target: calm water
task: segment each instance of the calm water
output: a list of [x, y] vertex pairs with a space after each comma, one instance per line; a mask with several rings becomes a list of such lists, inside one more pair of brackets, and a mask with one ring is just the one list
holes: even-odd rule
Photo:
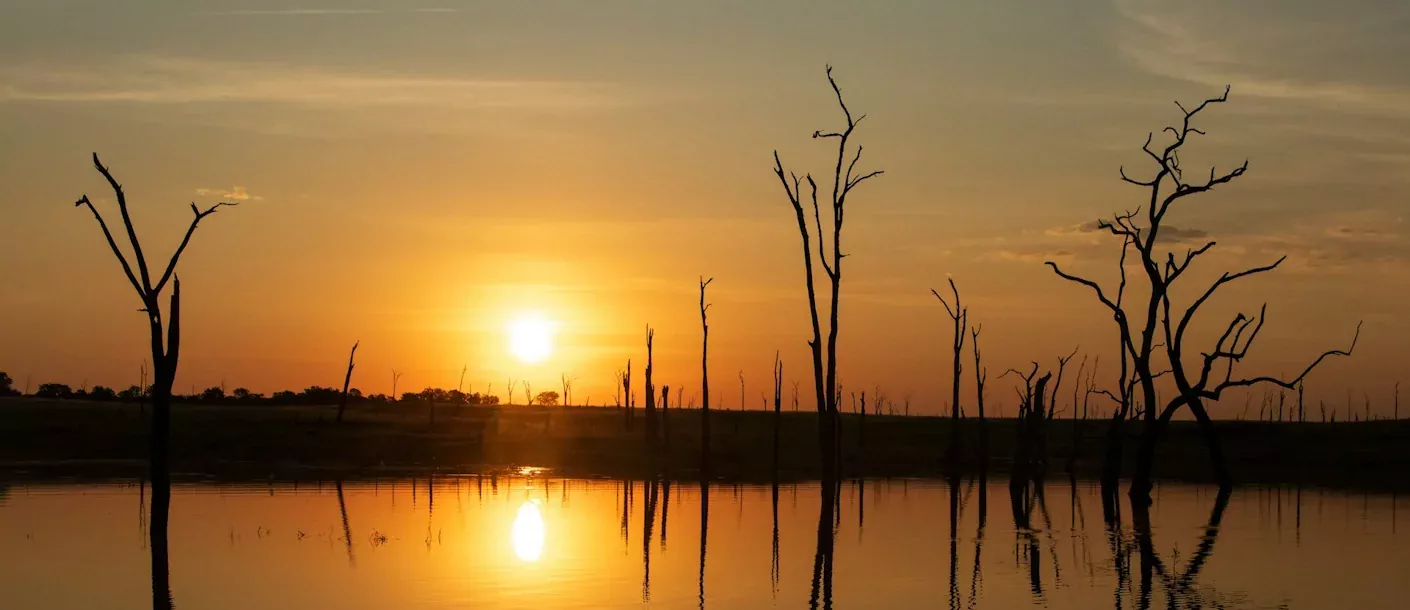
[[[956, 513], [951, 534], [952, 490], [945, 482], [888, 480], [843, 483], [833, 517], [822, 512], [820, 484], [783, 485], [775, 492], [770, 486], [710, 485], [705, 497], [699, 483], [650, 484], [514, 476], [364, 483], [257, 486], [179, 485], [173, 489], [170, 532], [171, 587], [176, 609], [311, 608], [597, 608], [645, 605], [667, 608], [800, 608], [813, 603], [840, 608], [932, 607], [983, 608], [1406, 608], [1410, 597], [1410, 535], [1399, 498], [1304, 489], [1237, 489], [1222, 504], [1212, 487], [1166, 485], [1158, 489], [1148, 526], [1124, 505], [1119, 526], [1108, 528], [1094, 484], [1049, 481], [1040, 500], [1012, 505], [1007, 484], [963, 482], [952, 492]], [[152, 608], [144, 503], [151, 491], [137, 485], [14, 485], [0, 489], [0, 589], [5, 609]], [[819, 552], [819, 513], [825, 517], [822, 540], [835, 536], [830, 560]]]

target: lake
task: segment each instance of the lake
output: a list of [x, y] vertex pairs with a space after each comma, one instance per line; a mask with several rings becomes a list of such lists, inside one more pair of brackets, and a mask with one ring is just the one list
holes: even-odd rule
[[[1057, 478], [1013, 501], [1007, 481], [866, 480], [838, 485], [832, 515], [821, 506], [825, 487], [815, 483], [767, 485], [555, 479], [527, 472], [510, 476], [462, 476], [374, 481], [249, 484], [177, 484], [172, 490], [169, 536], [171, 598], [179, 609], [441, 608], [599, 608], [644, 605], [663, 608], [915, 608], [1404, 608], [1410, 598], [1410, 535], [1398, 523], [1405, 508], [1397, 497], [1306, 488], [1238, 488], [1222, 498], [1212, 486], [1160, 485], [1148, 514], [1133, 513], [1123, 499], [1118, 521], [1108, 526], [1096, 484]], [[31, 610], [153, 607], [145, 506], [153, 490], [137, 482], [113, 483], [13, 483], [0, 489], [0, 583], [5, 607]]]

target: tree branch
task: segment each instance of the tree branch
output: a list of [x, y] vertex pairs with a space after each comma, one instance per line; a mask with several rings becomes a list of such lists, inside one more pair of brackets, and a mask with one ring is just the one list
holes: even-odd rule
[[142, 281], [143, 293], [150, 292], [151, 285], [146, 261], [129, 214], [123, 188], [112, 175], [107, 167], [102, 164], [97, 153], [93, 152], [92, 159], [95, 167], [103, 176], [109, 184], [115, 194], [128, 237], [133, 248], [137, 265]]
[[87, 206], [98, 222], [107, 242], [118, 260], [131, 284], [143, 301], [144, 307], [148, 306], [146, 291], [138, 281], [125, 257], [116, 243], [104, 220], [85, 194], [73, 205], [77, 206]]
[[152, 290], [153, 295], [160, 294], [167, 281], [172, 277], [180, 257], [201, 220], [214, 213], [222, 206], [237, 206], [238, 202], [219, 202], [202, 212], [193, 202], [191, 206], [194, 216], [182, 241], [172, 256], [166, 269], [158, 283]]

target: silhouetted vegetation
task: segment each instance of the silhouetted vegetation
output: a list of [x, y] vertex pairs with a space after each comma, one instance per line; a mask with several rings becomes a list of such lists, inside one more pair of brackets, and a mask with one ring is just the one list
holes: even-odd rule
[[838, 143], [831, 198], [831, 255], [827, 253], [828, 240], [824, 238], [818, 202], [817, 185], [810, 172], [804, 176], [810, 188], [817, 244], [817, 258], [830, 284], [830, 301], [827, 345], [823, 347], [818, 299], [814, 281], [813, 252], [810, 242], [810, 230], [802, 203], [801, 179], [792, 172], [785, 172], [778, 153], [774, 150], [775, 172], [795, 213], [802, 246], [806, 287], [810, 311], [812, 335], [809, 345], [812, 355], [817, 409], [822, 423], [818, 426], [820, 459], [825, 478], [832, 479], [836, 477], [840, 438], [839, 387], [837, 379], [836, 351], [839, 328], [839, 308], [843, 258], [841, 237], [845, 219], [845, 204], [850, 193], [863, 182], [882, 174], [881, 170], [854, 174], [863, 149], [859, 145], [847, 163], [849, 139], [865, 114], [854, 119], [828, 66], [827, 77], [846, 121], [846, 128], [839, 132], [814, 131], [813, 138], [836, 139]]
[[[1148, 500], [1154, 463], [1154, 452], [1168, 421], [1182, 408], [1188, 408], [1198, 424], [1218, 480], [1227, 485], [1232, 479], [1222, 456], [1223, 449], [1205, 401], [1217, 401], [1225, 390], [1267, 383], [1294, 390], [1328, 355], [1349, 355], [1357, 342], [1354, 336], [1349, 349], [1324, 352], [1296, 377], [1290, 379], [1262, 376], [1246, 378], [1234, 376], [1233, 369], [1246, 355], [1265, 323], [1266, 303], [1257, 315], [1237, 314], [1212, 348], [1203, 353], [1197, 373], [1187, 370], [1185, 360], [1186, 332], [1197, 312], [1221, 287], [1238, 279], [1275, 270], [1285, 259], [1235, 272], [1225, 272], [1177, 317], [1172, 312], [1172, 287], [1196, 259], [1215, 246], [1213, 240], [1185, 252], [1182, 258], [1162, 249], [1161, 230], [1174, 231], [1164, 224], [1174, 205], [1189, 196], [1207, 193], [1242, 176], [1248, 168], [1248, 161], [1222, 174], [1212, 167], [1206, 179], [1187, 180], [1181, 162], [1181, 150], [1193, 135], [1205, 135], [1191, 123], [1206, 107], [1228, 101], [1227, 87], [1223, 95], [1205, 100], [1191, 111], [1178, 104], [1183, 115], [1179, 126], [1166, 127], [1173, 140], [1159, 151], [1150, 148], [1155, 136], [1150, 133], [1141, 150], [1157, 165], [1152, 179], [1131, 178], [1121, 169], [1121, 180], [1146, 190], [1148, 198], [1143, 219], [1140, 207], [1097, 222], [1097, 228], [1122, 239], [1122, 275], [1114, 301], [1096, 282], [1064, 272], [1053, 261], [1046, 262], [1059, 277], [1091, 288], [1105, 307], [1113, 313], [1121, 334], [1121, 356], [1130, 359], [1135, 382], [1139, 384], [1143, 428], [1135, 473], [1130, 492], [1133, 498]], [[1126, 286], [1124, 261], [1130, 248], [1135, 248], [1141, 268], [1147, 299], [1143, 313], [1135, 318], [1139, 325], [1139, 338], [1133, 335], [1122, 300]], [[1161, 406], [1157, 395], [1156, 378], [1168, 373], [1178, 394]], [[1159, 349], [1169, 370], [1157, 372], [1154, 362]], [[1127, 384], [1124, 362], [1120, 383]]]

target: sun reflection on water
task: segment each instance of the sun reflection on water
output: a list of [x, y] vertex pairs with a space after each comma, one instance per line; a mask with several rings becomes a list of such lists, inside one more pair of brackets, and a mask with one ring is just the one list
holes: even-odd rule
[[542, 515], [536, 501], [530, 500], [523, 503], [520, 507], [516, 518], [511, 529], [511, 538], [515, 553], [522, 562], [535, 562], [539, 560], [542, 554], [545, 540], [545, 529]]

